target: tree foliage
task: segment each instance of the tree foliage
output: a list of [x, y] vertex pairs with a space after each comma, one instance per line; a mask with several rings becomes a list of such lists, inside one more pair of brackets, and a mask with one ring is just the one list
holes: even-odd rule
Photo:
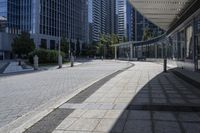
[[113, 34], [106, 34], [108, 35], [103, 34], [100, 36], [100, 40], [97, 46], [97, 55], [102, 56], [104, 56], [106, 58], [110, 58], [114, 57], [114, 50], [113, 45], [119, 43], [119, 37], [117, 35]]
[[[33, 59], [36, 54], [39, 58], [39, 63], [57, 63], [58, 61], [58, 56], [59, 54], [57, 50], [53, 50], [41, 49], [35, 49], [34, 51], [30, 52], [28, 56], [29, 58], [29, 62], [32, 63], [33, 63]], [[63, 57], [64, 60], [65, 54], [64, 52], [63, 52], [61, 52], [61, 56]]]
[[23, 32], [15, 38], [14, 39], [13, 43], [12, 44], [12, 51], [20, 57], [23, 55], [27, 56], [28, 54], [28, 53], [32, 52], [35, 48], [35, 45], [33, 41], [30, 37], [30, 34], [26, 32]]
[[144, 30], [143, 37], [143, 41], [146, 41], [152, 38], [153, 36], [151, 31], [147, 28], [145, 29]]
[[67, 39], [65, 38], [67, 37], [62, 37], [61, 40], [61, 46], [60, 47], [62, 52], [64, 52], [67, 56], [69, 53], [69, 43]]

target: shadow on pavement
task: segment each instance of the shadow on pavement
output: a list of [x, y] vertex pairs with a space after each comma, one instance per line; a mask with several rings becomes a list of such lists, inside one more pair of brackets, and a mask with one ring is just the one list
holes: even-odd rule
[[168, 73], [161, 73], [150, 81], [144, 87], [138, 88], [137, 92], [138, 92], [121, 115], [116, 121], [110, 132], [138, 133], [200, 133], [200, 90], [180, 79], [170, 72]]

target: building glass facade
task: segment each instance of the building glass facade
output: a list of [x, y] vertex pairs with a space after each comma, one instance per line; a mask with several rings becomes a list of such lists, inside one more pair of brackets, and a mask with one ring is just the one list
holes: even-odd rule
[[120, 41], [124, 41], [122, 40], [127, 39], [127, 12], [126, 14], [127, 8], [127, 0], [119, 0], [117, 1], [118, 13], [118, 35], [120, 39]]
[[91, 24], [92, 32], [91, 36], [92, 34], [92, 41], [96, 42], [99, 41], [101, 34], [106, 34], [106, 2], [108, 1], [104, 0], [92, 0], [92, 22]]
[[[5, 32], [13, 34], [19, 34], [23, 31], [30, 33], [37, 47], [41, 45], [42, 40], [45, 40], [47, 48], [52, 48], [53, 43], [58, 44], [60, 36], [65, 37], [68, 39], [71, 39], [71, 41], [76, 42], [77, 40], [84, 41], [84, 33], [83, 28], [86, 22], [83, 18], [84, 8], [86, 1], [84, 0], [51, 0], [53, 1], [45, 0], [0, 0], [0, 15], [7, 19], [6, 26], [7, 27]], [[54, 46], [55, 48], [58, 46]]]

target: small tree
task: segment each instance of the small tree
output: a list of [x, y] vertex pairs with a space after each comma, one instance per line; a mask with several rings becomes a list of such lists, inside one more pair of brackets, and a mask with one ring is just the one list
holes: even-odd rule
[[29, 55], [27, 54], [31, 52], [35, 49], [35, 45], [33, 41], [30, 37], [30, 34], [26, 32], [22, 32], [20, 35], [15, 38], [14, 39], [14, 40], [12, 44], [12, 51], [16, 54], [21, 58], [23, 54], [24, 55], [26, 56]]
[[145, 28], [143, 34], [143, 39], [141, 40], [146, 41], [152, 38], [152, 32], [147, 28]]
[[69, 47], [69, 43], [65, 37], [62, 37], [61, 40], [61, 51], [64, 52], [68, 57]]

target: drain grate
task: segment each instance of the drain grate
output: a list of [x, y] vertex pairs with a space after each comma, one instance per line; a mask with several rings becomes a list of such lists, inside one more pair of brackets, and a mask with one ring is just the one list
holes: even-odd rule
[[132, 67], [133, 65], [129, 67], [122, 70], [120, 70], [100, 80], [96, 82], [87, 88], [86, 89], [75, 96], [65, 103], [81, 103], [83, 102], [95, 92], [107, 82], [114, 77], [119, 74], [128, 69]]
[[45, 117], [38, 122], [34, 125], [25, 131], [24, 133], [52, 133], [59, 124], [68, 116], [75, 110], [71, 109], [63, 109], [57, 108], [59, 109], [56, 109]]
[[[45, 117], [28, 129], [23, 133], [49, 133], [53, 132], [60, 123], [75, 110], [73, 109], [61, 108], [57, 108]], [[122, 70], [120, 70], [98, 81], [92, 85], [87, 88], [86, 89], [75, 96], [65, 103], [81, 103], [84, 101], [96, 91], [107, 82], [114, 77], [120, 73], [134, 66], [133, 63], [132, 65]]]

